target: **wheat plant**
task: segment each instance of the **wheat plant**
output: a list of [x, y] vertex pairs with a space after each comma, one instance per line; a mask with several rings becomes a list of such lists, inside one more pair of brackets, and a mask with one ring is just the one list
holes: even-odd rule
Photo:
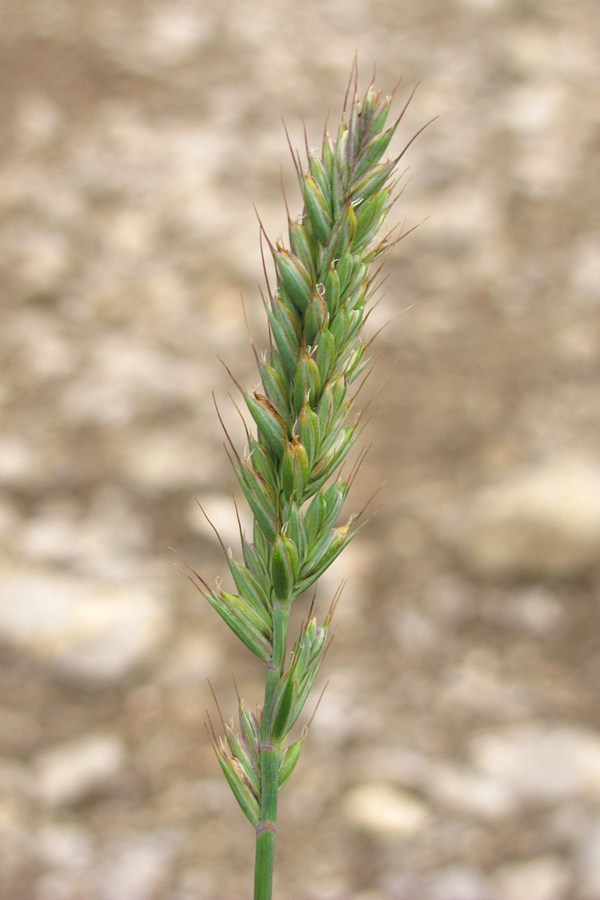
[[375, 265], [385, 251], [403, 236], [379, 235], [393, 201], [397, 163], [414, 138], [395, 159], [384, 158], [410, 98], [396, 121], [387, 124], [392, 100], [371, 87], [359, 97], [355, 67], [345, 97], [341, 124], [333, 137], [325, 130], [319, 153], [306, 146], [306, 163], [291, 150], [305, 208], [298, 219], [288, 218], [288, 245], [267, 243], [274, 263], [275, 283], [263, 296], [271, 336], [265, 353], [256, 355], [261, 388], [249, 393], [238, 385], [255, 428], [241, 456], [227, 434], [231, 461], [254, 520], [252, 536], [241, 533], [241, 559], [225, 554], [235, 588], [230, 591], [212, 587], [193, 569], [188, 573], [193, 583], [236, 635], [265, 666], [264, 700], [256, 713], [239, 700], [238, 724], [223, 722], [223, 735], [217, 737], [211, 723], [209, 731], [223, 774], [256, 834], [254, 900], [271, 899], [279, 791], [294, 771], [308, 730], [292, 733], [316, 680], [327, 647], [335, 600], [321, 623], [311, 603], [292, 642], [288, 630], [291, 605], [311, 588], [358, 532], [355, 515], [338, 524], [356, 467], [344, 476], [342, 464], [362, 431], [361, 415], [353, 415], [356, 392], [370, 371], [369, 343], [362, 334], [379, 269]]

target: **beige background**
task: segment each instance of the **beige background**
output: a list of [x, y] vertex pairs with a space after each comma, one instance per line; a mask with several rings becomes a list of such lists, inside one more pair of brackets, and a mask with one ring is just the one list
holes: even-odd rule
[[280, 118], [299, 142], [304, 118], [311, 142], [318, 142], [327, 113], [335, 124], [355, 50], [365, 86], [375, 65], [378, 85], [388, 92], [404, 76], [395, 107], [421, 82], [397, 140], [398, 149], [428, 118], [440, 116], [407, 154], [407, 188], [394, 213], [409, 226], [429, 217], [389, 258], [384, 296], [372, 319], [374, 329], [388, 320], [372, 388], [386, 380], [367, 439], [374, 445], [357, 481], [351, 507], [357, 510], [385, 477], [384, 505], [321, 587], [323, 608], [342, 576], [348, 580], [325, 670], [329, 685], [295, 776], [283, 794], [277, 897], [295, 900], [598, 900], [600, 896], [600, 777], [598, 551], [600, 544], [599, 355], [600, 213], [599, 7], [596, 0], [548, 3], [513, 0], [347, 0], [205, 3], [195, 0], [1, 0], [0, 5], [0, 359], [0, 793], [0, 897], [14, 900], [235, 900], [249, 896], [254, 836], [221, 780], [203, 724], [211, 679], [228, 715], [234, 711], [233, 675], [248, 702], [261, 697], [261, 671], [174, 567], [172, 544], [211, 581], [225, 566], [194, 501], [203, 502], [229, 542], [235, 542], [228, 467], [210, 393], [214, 391], [234, 433], [241, 433], [219, 354], [248, 386], [255, 377], [240, 295], [257, 345], [265, 340], [255, 204], [273, 237], [284, 229], [281, 172], [294, 210], [300, 211]]

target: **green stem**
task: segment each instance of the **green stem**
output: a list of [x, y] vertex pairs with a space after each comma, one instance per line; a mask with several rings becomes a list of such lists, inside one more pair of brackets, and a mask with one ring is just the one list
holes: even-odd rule
[[261, 813], [260, 820], [256, 827], [256, 842], [254, 900], [271, 900], [276, 838], [276, 830], [278, 799], [280, 754], [279, 745], [272, 742], [271, 735], [271, 715], [275, 694], [285, 663], [290, 603], [276, 600], [273, 609], [273, 656], [267, 667], [264, 703], [262, 715], [260, 767], [261, 775]]

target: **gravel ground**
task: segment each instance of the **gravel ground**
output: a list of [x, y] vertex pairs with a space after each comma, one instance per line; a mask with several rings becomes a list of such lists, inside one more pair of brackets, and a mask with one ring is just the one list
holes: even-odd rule
[[299, 207], [280, 119], [284, 116], [295, 144], [302, 139], [302, 120], [316, 143], [328, 112], [335, 121], [355, 51], [365, 83], [376, 64], [378, 85], [389, 91], [403, 74], [397, 106], [419, 80], [398, 146], [430, 117], [440, 115], [407, 154], [408, 185], [396, 210], [409, 226], [427, 219], [389, 258], [384, 296], [372, 318], [374, 330], [389, 320], [372, 386], [383, 383], [370, 433], [372, 448], [354, 490], [358, 509], [386, 476], [385, 503], [323, 583], [323, 605], [341, 577], [348, 581], [326, 667], [330, 682], [295, 777], [284, 792], [276, 890], [284, 900], [600, 900], [600, 381], [600, 107], [598, 103], [600, 8], [596, 0], [541, 4], [525, 0], [338, 0], [219, 4], [197, 0], [0, 0], [0, 361], [0, 796], [0, 896], [9, 900], [241, 900], [249, 895], [254, 838], [221, 779], [203, 726], [211, 679], [228, 713], [235, 705], [232, 674], [249, 702], [261, 695], [261, 672], [173, 566], [172, 544], [211, 580], [224, 564], [195, 503], [198, 497], [232, 543], [232, 485], [210, 393], [214, 390], [235, 435], [242, 436], [219, 355], [247, 385], [255, 378], [240, 296], [257, 345], [265, 340], [255, 202], [270, 234], [283, 230], [282, 177], [293, 209]]

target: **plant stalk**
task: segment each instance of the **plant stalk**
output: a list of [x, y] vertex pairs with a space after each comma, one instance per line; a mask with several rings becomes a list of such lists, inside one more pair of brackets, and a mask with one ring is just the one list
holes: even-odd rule
[[267, 665], [267, 670], [261, 728], [260, 772], [261, 776], [261, 808], [260, 819], [256, 827], [256, 839], [254, 900], [271, 900], [276, 840], [277, 813], [278, 805], [280, 752], [279, 745], [272, 742], [271, 729], [271, 716], [275, 692], [283, 671], [285, 662], [290, 603], [276, 600], [273, 609], [273, 653], [271, 661]]

